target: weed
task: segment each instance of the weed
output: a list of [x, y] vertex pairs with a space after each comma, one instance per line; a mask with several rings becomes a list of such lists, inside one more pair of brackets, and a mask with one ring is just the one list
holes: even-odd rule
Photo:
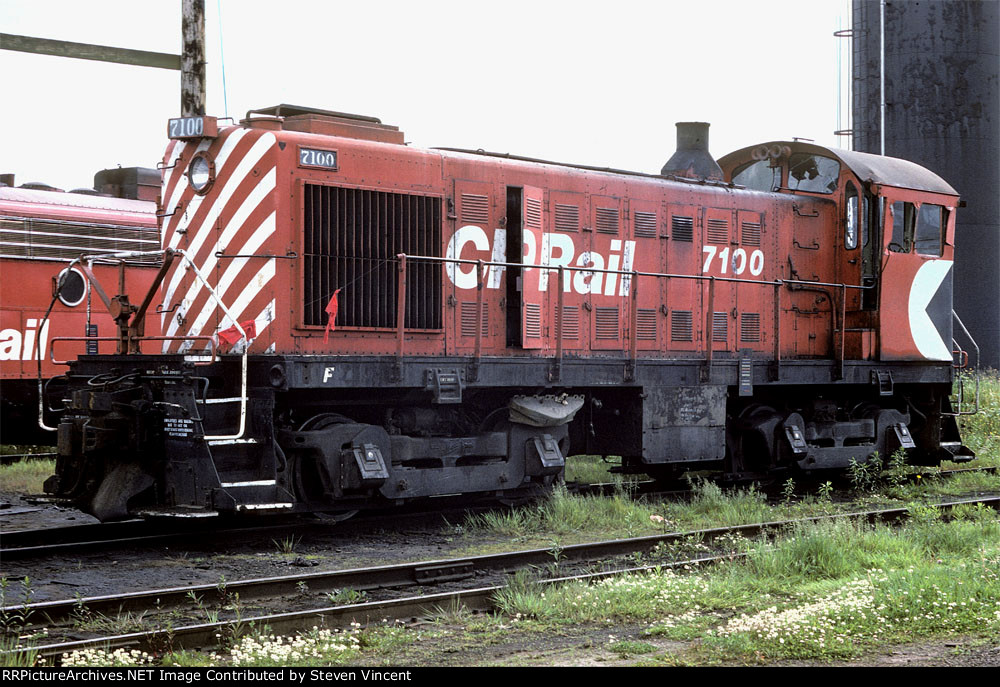
[[278, 549], [279, 553], [287, 555], [294, 553], [296, 548], [301, 541], [301, 537], [297, 537], [291, 534], [290, 536], [280, 540], [272, 540]]
[[795, 495], [795, 484], [794, 479], [788, 478], [785, 482], [782, 490], [783, 502], [787, 504], [791, 502]]
[[848, 467], [848, 475], [855, 491], [860, 493], [871, 492], [875, 489], [881, 469], [881, 461], [877, 451], [872, 454], [870, 459], [860, 462], [852, 458]]
[[651, 653], [657, 650], [656, 646], [646, 642], [636, 641], [623, 640], [619, 641], [615, 641], [608, 646], [609, 650], [617, 654], [621, 658], [627, 658], [633, 655], [639, 655]]
[[17, 632], [27, 624], [32, 612], [30, 608], [31, 599], [34, 593], [31, 584], [30, 578], [26, 576], [20, 580], [19, 584], [21, 591], [21, 605], [8, 607], [6, 602], [8, 594], [9, 580], [5, 577], [0, 577], [0, 617], [0, 627], [5, 632]]
[[818, 497], [821, 503], [832, 503], [832, 496], [834, 489], [832, 481], [826, 481], [819, 486], [818, 491]]
[[335, 605], [348, 605], [362, 603], [367, 599], [367, 591], [346, 588], [344, 589], [336, 589], [326, 594], [328, 600]]

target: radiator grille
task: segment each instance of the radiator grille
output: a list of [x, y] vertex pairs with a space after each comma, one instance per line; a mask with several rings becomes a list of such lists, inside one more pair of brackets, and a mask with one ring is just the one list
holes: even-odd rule
[[714, 312], [712, 320], [712, 341], [726, 341], [728, 337], [728, 313], [724, 312]]
[[707, 239], [708, 243], [721, 244], [729, 243], [729, 235], [728, 222], [723, 219], [708, 219], [707, 225]]
[[[335, 290], [341, 288], [336, 326], [375, 328], [395, 328], [398, 296], [398, 262], [395, 256], [400, 253], [441, 257], [441, 200], [432, 197], [306, 184], [305, 189], [304, 244], [304, 325], [325, 325], [327, 316], [324, 310]], [[407, 328], [441, 329], [442, 266], [413, 260], [407, 264], [407, 292], [404, 321]]]
[[555, 204], [555, 226], [556, 230], [571, 232], [577, 232], [579, 229], [579, 207], [575, 205]]
[[[77, 222], [44, 220], [30, 218], [4, 217], [0, 220], [0, 254], [4, 257], [15, 257], [65, 261], [71, 261], [83, 254], [92, 254], [133, 251], [154, 251], [160, 248], [159, 230], [155, 227], [143, 227], [93, 224]], [[137, 257], [126, 262], [140, 264], [160, 264], [160, 255]]]
[[671, 231], [674, 241], [693, 242], [693, 229], [694, 223], [692, 217], [678, 216], [673, 216], [671, 223]]
[[671, 313], [671, 341], [693, 341], [693, 320], [692, 311], [674, 310]]
[[654, 309], [641, 309], [637, 309], [635, 330], [637, 339], [642, 340], [655, 341], [657, 338], [657, 330], [658, 310]]
[[619, 337], [619, 312], [618, 308], [608, 307], [597, 307], [595, 310], [595, 338], [601, 340], [617, 340]]
[[742, 313], [740, 317], [740, 339], [744, 342], [760, 342], [760, 315], [756, 313]]
[[655, 238], [657, 234], [657, 216], [655, 212], [651, 212], [635, 211], [634, 227], [635, 226], [634, 232], [636, 237]]
[[617, 234], [619, 226], [619, 210], [616, 208], [602, 208], [598, 207], [596, 210], [596, 231], [604, 233]]

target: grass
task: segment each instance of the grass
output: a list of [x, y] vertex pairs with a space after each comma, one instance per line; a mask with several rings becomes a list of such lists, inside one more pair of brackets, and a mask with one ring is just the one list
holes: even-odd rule
[[[987, 370], [981, 373], [980, 386], [979, 413], [959, 418], [960, 430], [964, 443], [976, 452], [977, 459], [973, 465], [982, 466], [1000, 466], [1000, 373], [995, 370]], [[969, 376], [965, 377], [966, 400], [974, 397], [974, 380]]]
[[55, 459], [49, 459], [20, 461], [9, 465], [0, 466], [0, 490], [7, 493], [36, 494], [42, 493], [42, 485], [47, 478], [55, 473]]
[[[638, 622], [648, 623], [644, 636], [699, 641], [699, 651], [708, 654], [708, 659], [810, 658], [829, 659], [854, 656], [885, 643], [903, 643], [936, 636], [969, 633], [1000, 640], [1000, 523], [993, 511], [971, 507], [945, 522], [931, 509], [920, 510], [902, 529], [845, 522], [799, 525], [775, 544], [759, 543], [747, 559], [696, 572], [666, 571], [547, 588], [518, 578], [497, 599], [498, 608], [508, 617], [529, 622], [539, 631], [585, 623], [609, 627]], [[617, 653], [617, 641], [607, 648]]]

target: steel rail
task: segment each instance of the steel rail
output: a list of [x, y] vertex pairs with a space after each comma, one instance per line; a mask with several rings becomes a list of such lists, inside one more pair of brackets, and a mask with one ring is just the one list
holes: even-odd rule
[[[455, 581], [487, 573], [502, 573], [533, 566], [543, 566], [553, 561], [553, 551], [552, 547], [452, 559], [442, 559], [337, 571], [320, 571], [295, 575], [226, 582], [224, 590], [215, 584], [148, 590], [114, 595], [6, 606], [2, 612], [35, 616], [49, 625], [65, 620], [81, 610], [101, 614], [137, 612], [154, 608], [164, 610], [193, 605], [196, 598], [211, 603], [224, 600], [237, 593], [242, 601], [300, 594], [303, 583], [311, 592], [324, 592], [347, 588], [362, 591]], [[862, 518], [872, 522], [889, 522], [901, 519], [910, 512], [908, 508], [896, 508], [688, 531], [570, 545], [559, 548], [560, 561], [583, 561], [652, 551], [659, 545], [693, 538], [709, 542], [726, 535], [740, 534], [747, 537], [788, 528], [799, 524]], [[938, 509], [949, 510], [960, 505], [982, 503], [1000, 511], [1000, 496], [935, 504]]]
[[[414, 619], [460, 605], [475, 611], [487, 611], [493, 609], [495, 596], [505, 586], [492, 586], [472, 589], [409, 597], [387, 601], [326, 607], [239, 619], [243, 626], [266, 627], [275, 634], [291, 633], [310, 626], [345, 628], [351, 623], [367, 625], [387, 620]], [[12, 654], [31, 651], [40, 657], [56, 661], [64, 654], [85, 649], [102, 648], [106, 650], [127, 647], [137, 647], [147, 651], [184, 649], [215, 645], [218, 637], [232, 627], [235, 621], [229, 620], [166, 629], [51, 644], [8, 652]], [[724, 554], [718, 556], [545, 580], [538, 583], [549, 585], [581, 580], [591, 580], [626, 574], [737, 559], [740, 554]], [[715, 530], [745, 531], [744, 529], [841, 518], [864, 517], [869, 520], [895, 520], [907, 513], [907, 509], [882, 510], [790, 521], [724, 528]], [[938, 508], [952, 508], [960, 505], [981, 503], [1000, 510], [1000, 496], [984, 499], [936, 504]]]

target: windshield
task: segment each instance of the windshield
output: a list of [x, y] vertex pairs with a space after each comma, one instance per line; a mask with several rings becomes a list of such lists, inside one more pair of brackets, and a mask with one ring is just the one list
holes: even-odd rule
[[831, 158], [809, 153], [794, 153], [789, 159], [788, 187], [793, 190], [831, 194], [837, 189], [839, 176], [840, 166], [839, 162]]

